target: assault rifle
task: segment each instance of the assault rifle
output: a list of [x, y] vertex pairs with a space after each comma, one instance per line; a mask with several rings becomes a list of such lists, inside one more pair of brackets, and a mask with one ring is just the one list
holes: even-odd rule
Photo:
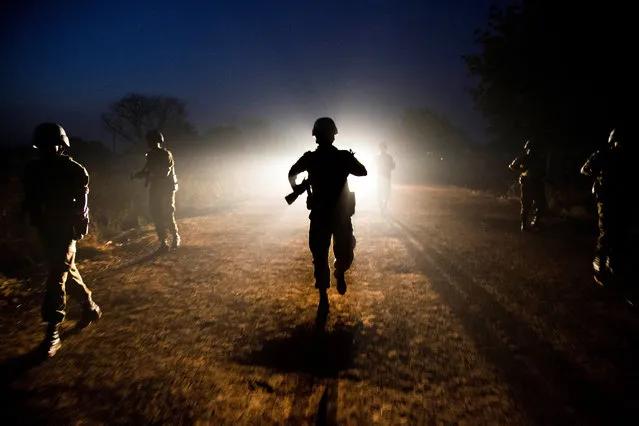
[[308, 179], [304, 179], [300, 184], [294, 187], [292, 192], [285, 197], [287, 204], [290, 205], [296, 201], [299, 196], [306, 192], [311, 197], [310, 184]]

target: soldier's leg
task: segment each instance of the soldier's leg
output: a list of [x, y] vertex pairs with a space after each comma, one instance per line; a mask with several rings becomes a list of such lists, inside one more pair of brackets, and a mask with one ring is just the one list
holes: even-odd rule
[[70, 264], [69, 271], [66, 283], [66, 290], [69, 296], [80, 303], [82, 307], [82, 316], [77, 325], [79, 328], [83, 328], [98, 320], [102, 314], [98, 305], [93, 301], [91, 292], [84, 282], [75, 262], [76, 250], [76, 242], [72, 241], [69, 245], [69, 254]]
[[334, 225], [334, 234], [333, 249], [335, 257], [335, 276], [337, 280], [337, 289], [340, 294], [346, 293], [346, 284], [344, 276], [345, 272], [349, 269], [352, 264], [354, 257], [354, 250], [356, 242], [353, 232], [352, 222], [350, 217], [343, 217], [336, 221]]
[[43, 321], [51, 324], [59, 324], [64, 320], [66, 307], [66, 296], [65, 285], [69, 272], [71, 261], [68, 247], [65, 242], [54, 238], [43, 239], [43, 244], [46, 257], [49, 264], [49, 273], [46, 282], [46, 286], [45, 295], [42, 307], [42, 317]]
[[82, 278], [75, 262], [76, 252], [76, 241], [71, 241], [69, 244], [67, 257], [69, 265], [68, 270], [68, 276], [66, 284], [66, 290], [70, 297], [84, 305], [92, 302], [91, 292], [85, 284]]
[[543, 182], [534, 182], [534, 188], [532, 188], [533, 195], [531, 205], [534, 203], [535, 209], [535, 214], [532, 220], [531, 225], [535, 226], [539, 225], [540, 218], [544, 215], [546, 206], [545, 187]]
[[521, 228], [523, 230], [527, 230], [529, 226], [528, 219], [530, 212], [533, 200], [529, 183], [523, 180], [520, 185], [520, 200], [521, 206], [520, 210]]
[[609, 278], [609, 273], [611, 246], [609, 228], [610, 222], [609, 224], [608, 206], [602, 201], [597, 201], [598, 215], [598, 220], [599, 234], [597, 239], [595, 255], [593, 262], [594, 280], [600, 285], [605, 285], [606, 278]]
[[155, 227], [159, 242], [160, 242], [161, 248], [166, 248], [166, 227], [164, 215], [163, 210], [162, 194], [154, 191], [151, 191], [149, 199], [149, 207], [151, 216], [154, 222]]
[[377, 180], [378, 200], [379, 205], [381, 209], [385, 208], [387, 204], [389, 193], [389, 180], [382, 176], [379, 176]]
[[389, 200], [390, 198], [390, 178], [388, 177], [389, 178], [384, 178], [383, 183], [383, 196], [384, 194], [383, 200], [383, 204], [384, 208], [386, 208]]
[[310, 220], [309, 239], [309, 246], [312, 254], [314, 267], [314, 275], [316, 280], [315, 287], [319, 289], [325, 289], [330, 287], [330, 271], [328, 263], [328, 253], [330, 245], [331, 233], [330, 222], [324, 218], [316, 218]]
[[62, 239], [48, 236], [42, 239], [45, 252], [49, 265], [49, 274], [47, 278], [45, 296], [42, 307], [42, 320], [47, 323], [47, 327], [45, 337], [40, 348], [49, 356], [54, 356], [61, 346], [61, 342], [59, 332], [59, 324], [65, 319], [66, 299], [65, 285], [68, 276], [71, 263], [70, 254], [68, 248], [68, 241], [66, 242]]
[[175, 248], [179, 247], [181, 243], [181, 239], [178, 232], [178, 228], [177, 223], [175, 217], [175, 191], [171, 191], [168, 195], [168, 199], [167, 203], [168, 209], [167, 213], [166, 222], [172, 234], [172, 247]]

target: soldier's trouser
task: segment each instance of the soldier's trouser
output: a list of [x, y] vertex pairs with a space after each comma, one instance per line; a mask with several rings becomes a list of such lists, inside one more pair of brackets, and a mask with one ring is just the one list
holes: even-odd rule
[[330, 285], [330, 271], [328, 263], [328, 253], [331, 241], [331, 236], [333, 239], [333, 250], [335, 257], [335, 263], [334, 267], [337, 272], [343, 273], [349, 269], [352, 264], [354, 257], [354, 250], [356, 241], [353, 232], [352, 222], [350, 216], [345, 216], [312, 218], [310, 223], [309, 238], [309, 246], [312, 254], [314, 266], [314, 273], [317, 288], [328, 288]]
[[175, 218], [175, 191], [171, 190], [166, 190], [162, 191], [158, 190], [150, 191], [149, 204], [150, 213], [155, 225], [157, 235], [161, 243], [166, 242], [166, 232], [168, 228], [174, 237], [178, 232], [177, 224]]
[[42, 308], [42, 318], [44, 322], [56, 324], [65, 320], [66, 298], [67, 293], [74, 299], [87, 306], [91, 301], [91, 292], [84, 283], [75, 263], [76, 249], [76, 240], [59, 237], [43, 237], [42, 241], [49, 266], [49, 274], [46, 283], [46, 289], [44, 301]]
[[391, 184], [390, 177], [380, 176], [377, 181], [378, 189], [378, 200], [381, 205], [385, 206], [390, 198], [390, 192]]
[[521, 195], [520, 200], [521, 204], [520, 215], [522, 222], [528, 220], [534, 204], [537, 209], [537, 218], [539, 219], [545, 211], [546, 207], [546, 200], [544, 184], [543, 182], [527, 180], [521, 180]]
[[596, 253], [602, 266], [605, 265], [606, 260], [614, 259], [614, 263], [610, 267], [616, 268], [629, 248], [626, 246], [628, 234], [632, 220], [632, 215], [631, 210], [626, 206], [620, 206], [612, 201], [604, 202], [600, 200], [597, 202], [598, 212], [598, 217], [599, 235], [597, 239]]

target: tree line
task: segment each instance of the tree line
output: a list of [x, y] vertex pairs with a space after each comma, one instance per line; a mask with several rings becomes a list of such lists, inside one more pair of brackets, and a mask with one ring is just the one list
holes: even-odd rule
[[564, 2], [545, 0], [524, 0], [519, 3], [503, 7], [491, 6], [486, 26], [475, 31], [474, 40], [480, 48], [480, 53], [463, 56], [468, 71], [475, 79], [475, 84], [470, 90], [476, 109], [481, 112], [487, 124], [495, 146], [508, 150], [521, 149], [526, 138], [534, 138], [572, 170], [592, 151], [606, 143], [609, 132], [615, 126], [628, 125], [633, 106], [637, 77], [636, 55], [632, 3], [618, 0], [611, 0], [604, 2]]

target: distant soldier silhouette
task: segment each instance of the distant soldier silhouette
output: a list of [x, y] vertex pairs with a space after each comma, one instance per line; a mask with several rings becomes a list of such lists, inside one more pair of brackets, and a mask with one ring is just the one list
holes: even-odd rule
[[66, 315], [66, 299], [67, 293], [82, 304], [82, 316], [76, 327], [83, 328], [101, 318], [101, 309], [93, 302], [91, 292], [83, 281], [75, 262], [77, 240], [81, 240], [88, 233], [89, 215], [87, 200], [89, 189], [89, 175], [85, 168], [64, 153], [63, 149], [70, 146], [68, 138], [63, 128], [56, 123], [42, 123], [36, 127], [33, 139], [33, 146], [37, 149], [39, 156], [27, 165], [23, 178], [24, 193], [23, 212], [28, 215], [30, 224], [37, 229], [49, 266], [44, 302], [42, 308], [42, 320], [48, 324], [44, 341], [41, 346], [48, 356], [54, 356], [61, 346], [59, 327]]
[[386, 211], [388, 201], [390, 197], [391, 183], [391, 173], [395, 168], [395, 163], [393, 158], [387, 151], [387, 145], [384, 143], [380, 143], [380, 153], [376, 156], [377, 174], [377, 178], [378, 200], [381, 211]]
[[543, 156], [540, 154], [539, 149], [533, 141], [529, 140], [524, 144], [524, 153], [520, 156], [516, 158], [510, 163], [509, 168], [520, 173], [520, 196], [521, 208], [520, 212], [521, 222], [521, 231], [527, 231], [538, 227], [541, 216], [544, 214], [546, 207], [545, 184], [545, 162]]
[[599, 234], [593, 263], [594, 279], [600, 286], [609, 285], [623, 263], [623, 258], [627, 256], [628, 246], [628, 235], [632, 226], [634, 198], [631, 194], [637, 188], [632, 184], [633, 176], [636, 172], [633, 166], [634, 156], [628, 151], [628, 145], [637, 141], [628, 140], [627, 128], [621, 127], [612, 130], [606, 147], [593, 153], [581, 169], [581, 173], [595, 179], [592, 191], [597, 201]]
[[[291, 168], [288, 174], [289, 182], [294, 191], [299, 194], [309, 189], [307, 206], [310, 211], [309, 243], [314, 265], [315, 287], [319, 290], [320, 300], [320, 307], [328, 308], [327, 290], [330, 286], [330, 270], [328, 262], [328, 251], [333, 237], [333, 249], [335, 257], [334, 274], [337, 281], [337, 290], [342, 296], [346, 291], [345, 273], [350, 267], [354, 257], [355, 239], [351, 219], [355, 209], [355, 194], [349, 190], [347, 179], [350, 174], [357, 176], [367, 176], [367, 170], [355, 157], [352, 151], [340, 150], [332, 145], [338, 132], [335, 122], [330, 117], [322, 117], [315, 121], [312, 132], [318, 146], [316, 150], [306, 152]], [[296, 185], [296, 176], [304, 172], [308, 172], [308, 179], [300, 185]]]
[[167, 242], [167, 228], [172, 232], [172, 248], [178, 248], [181, 242], [175, 217], [175, 194], [178, 189], [178, 185], [173, 156], [171, 152], [162, 146], [164, 139], [163, 134], [155, 129], [147, 133], [146, 138], [149, 149], [146, 154], [146, 163], [142, 170], [133, 175], [133, 178], [145, 178], [145, 186], [150, 186], [149, 193], [149, 207], [151, 216], [154, 222], [160, 245], [160, 250], [165, 251], [169, 249]]

